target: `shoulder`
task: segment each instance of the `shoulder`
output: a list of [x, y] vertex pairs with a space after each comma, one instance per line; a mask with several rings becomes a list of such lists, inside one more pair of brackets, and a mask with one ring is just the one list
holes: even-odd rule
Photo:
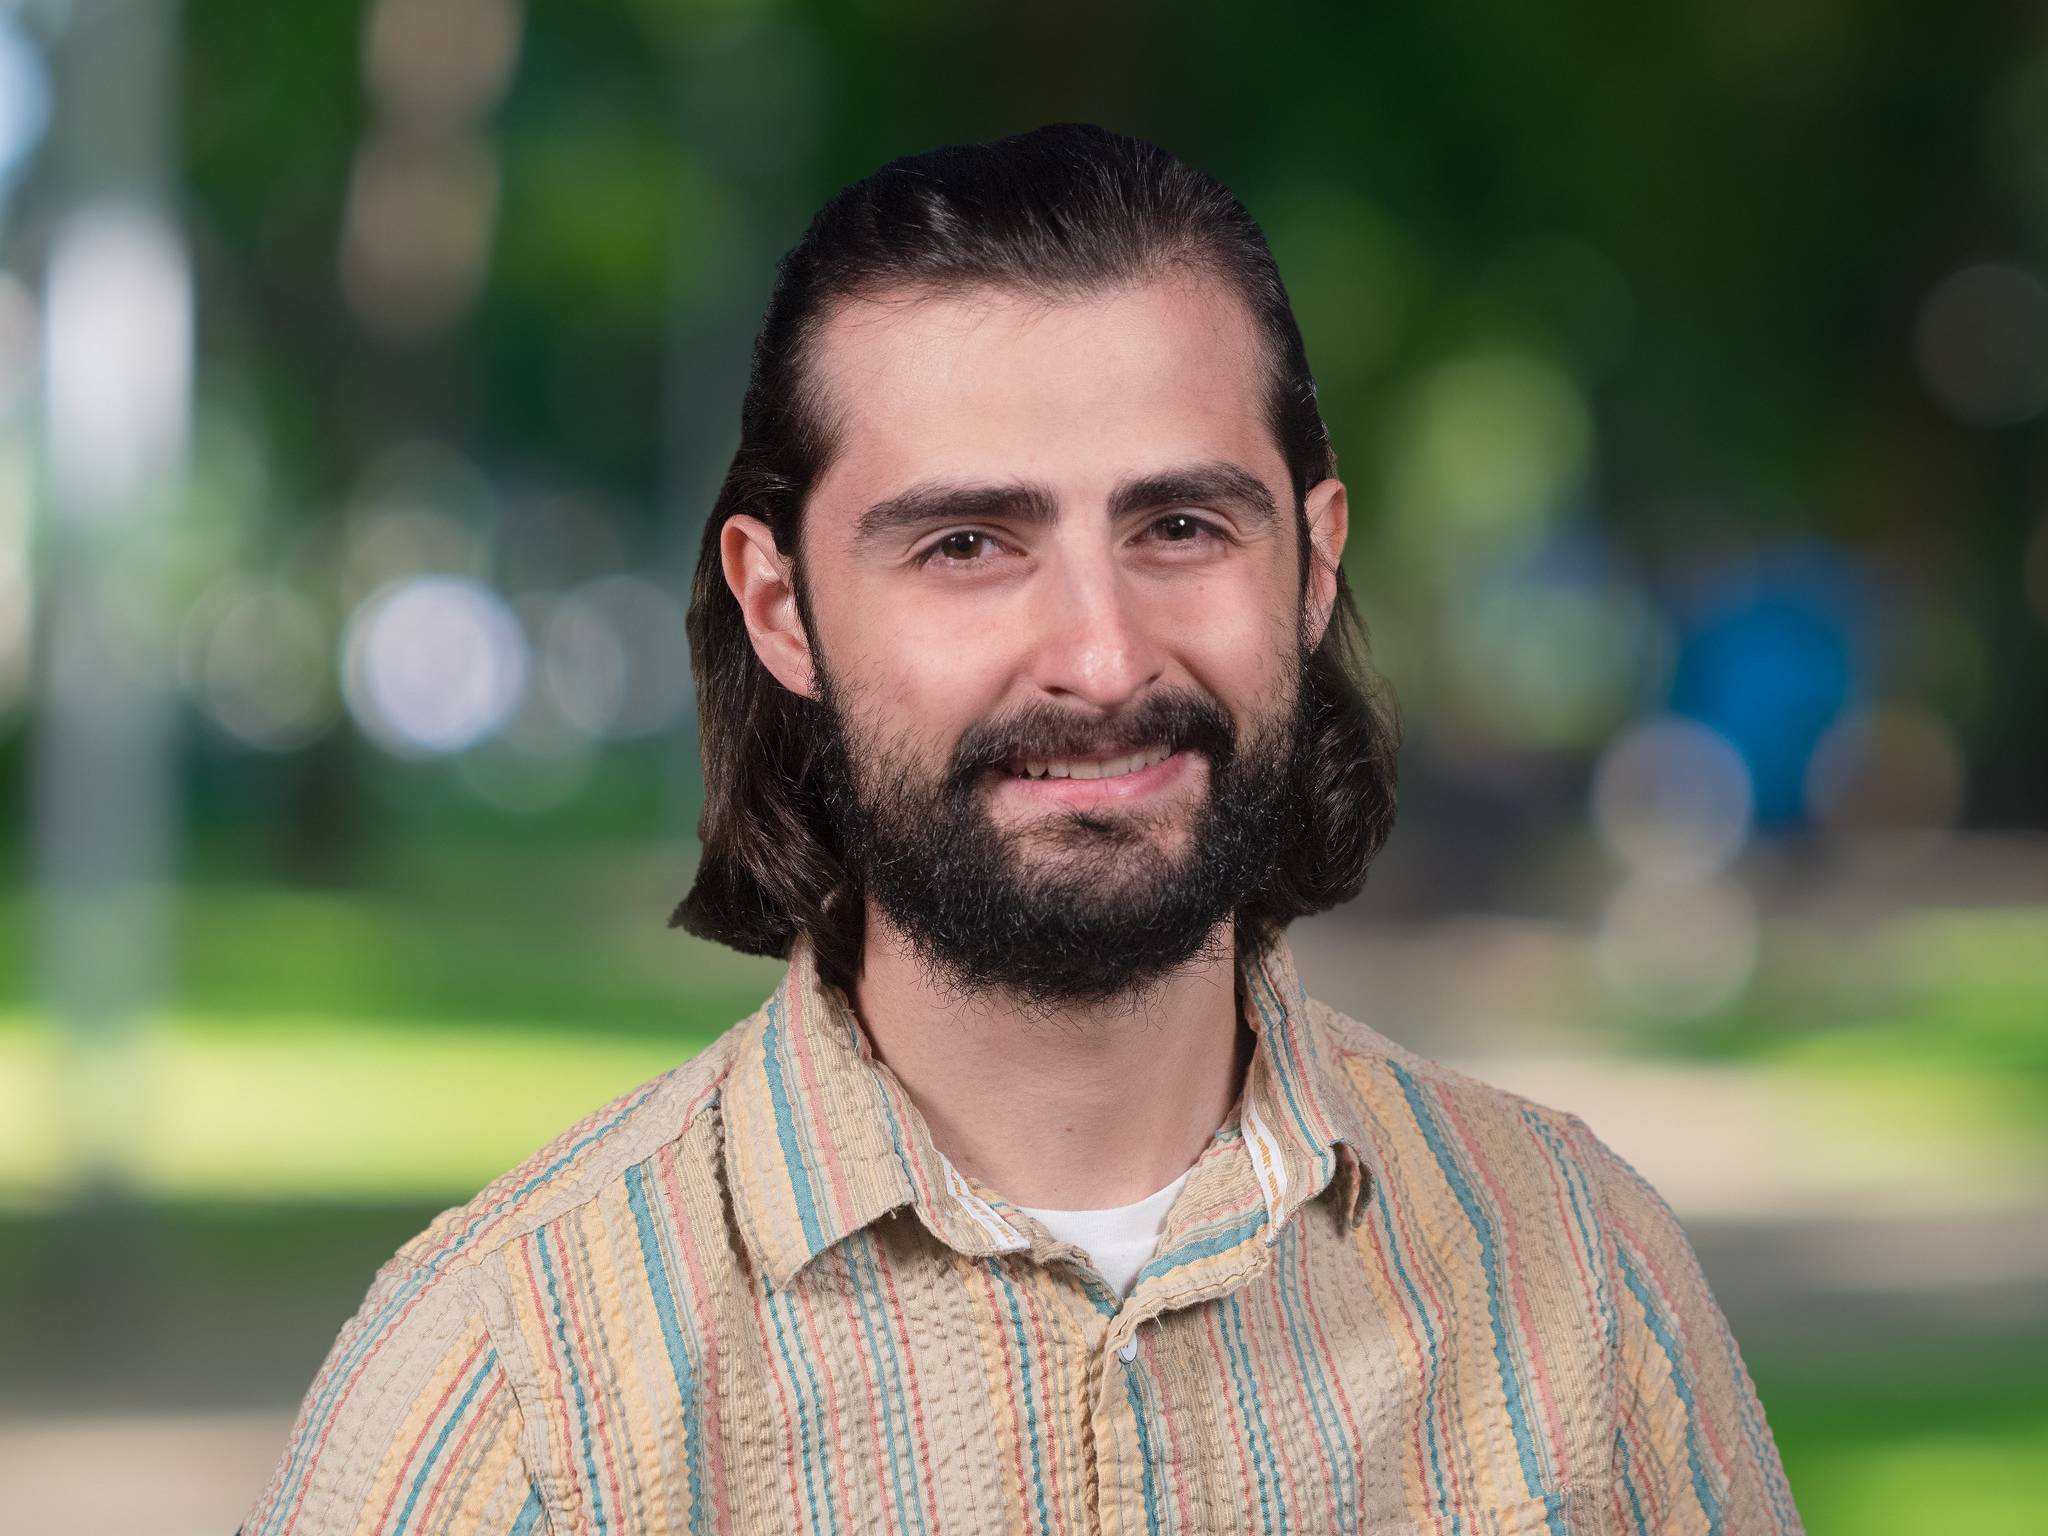
[[465, 1202], [445, 1210], [397, 1251], [378, 1273], [379, 1282], [418, 1272], [446, 1273], [473, 1268], [520, 1238], [617, 1188], [626, 1180], [628, 1172], [668, 1149], [680, 1149], [683, 1157], [706, 1155], [711, 1139], [705, 1135], [731, 1068], [764, 1017], [759, 1011], [725, 1030], [696, 1055], [587, 1114]]
[[1537, 1122], [1561, 1135], [1584, 1124], [1570, 1113], [1496, 1085], [1413, 1050], [1327, 1004], [1311, 998], [1310, 1013], [1325, 1031], [1349, 1084], [1376, 1105], [1392, 1109], [1404, 1105], [1407, 1119], [1426, 1114], [1431, 1106], [1486, 1126], [1527, 1126]]
[[1652, 1205], [1668, 1220], [1669, 1209], [1642, 1176], [1577, 1114], [1518, 1093], [1416, 1052], [1329, 1005], [1311, 999], [1311, 1014], [1320, 1024], [1389, 1175], [1430, 1165], [1435, 1175], [1461, 1187], [1466, 1178], [1484, 1182], [1491, 1193], [1506, 1192], [1559, 1213], [1572, 1213], [1598, 1226], [1610, 1210], [1636, 1211]]

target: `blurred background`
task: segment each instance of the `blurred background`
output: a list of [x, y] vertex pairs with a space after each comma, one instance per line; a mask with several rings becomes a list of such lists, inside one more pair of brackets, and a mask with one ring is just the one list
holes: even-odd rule
[[2048, 276], [2048, 14], [2040, 6], [1741, 0], [1701, 8], [1452, 0], [1426, 7], [883, 0], [298, 0], [0, 0], [0, 1289], [0, 1471], [14, 1532], [228, 1532], [262, 1487], [325, 1348], [397, 1245], [589, 1109], [688, 1056], [766, 997], [781, 972], [665, 928], [690, 880], [701, 797], [683, 602], [775, 261], [836, 189], [902, 152], [1079, 117], [1149, 136], [1231, 184], [1267, 229], [1294, 297], [1355, 508], [1346, 567], [1406, 722], [1400, 825], [1362, 900], [1293, 930], [1311, 990], [1408, 1045], [1585, 1117], [1684, 1217], [1757, 1380], [1799, 1501], [1814, 1532], [2035, 1531], [2048, 1498]]

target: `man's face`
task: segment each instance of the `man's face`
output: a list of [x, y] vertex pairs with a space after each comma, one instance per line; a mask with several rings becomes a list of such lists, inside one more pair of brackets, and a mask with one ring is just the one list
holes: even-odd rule
[[809, 688], [829, 717], [819, 765], [848, 854], [875, 900], [939, 977], [967, 991], [995, 988], [1040, 1006], [1123, 995], [1206, 949], [1225, 920], [1261, 886], [1296, 825], [1292, 760], [1300, 737], [1305, 647], [1321, 634], [1303, 619], [1294, 510], [1285, 464], [1264, 423], [1264, 369], [1251, 317], [1233, 291], [1213, 280], [1181, 278], [1052, 306], [993, 291], [847, 306], [827, 322], [815, 366], [841, 427], [838, 454], [805, 507], [801, 574], [811, 615]]

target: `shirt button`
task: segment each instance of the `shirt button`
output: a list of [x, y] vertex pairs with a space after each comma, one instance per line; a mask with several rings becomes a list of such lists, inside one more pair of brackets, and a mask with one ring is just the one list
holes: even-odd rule
[[1138, 1346], [1137, 1338], [1135, 1333], [1118, 1348], [1117, 1354], [1122, 1362], [1131, 1363], [1135, 1358]]

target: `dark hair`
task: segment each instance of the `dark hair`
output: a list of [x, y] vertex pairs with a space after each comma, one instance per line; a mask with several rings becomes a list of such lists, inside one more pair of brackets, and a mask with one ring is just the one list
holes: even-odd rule
[[[796, 557], [805, 501], [836, 450], [836, 428], [811, 366], [820, 333], [836, 304], [899, 290], [945, 293], [990, 286], [1058, 303], [1177, 271], [1215, 275], [1246, 300], [1268, 353], [1267, 421], [1293, 482], [1302, 591], [1310, 568], [1304, 494], [1335, 471], [1335, 458], [1287, 294], [1260, 228], [1226, 187], [1149, 143], [1087, 124], [1061, 123], [981, 144], [947, 146], [896, 160], [833, 197], [782, 261], [754, 349], [738, 447], [704, 532], [688, 618], [706, 793], [697, 879], [669, 923], [747, 953], [786, 957], [799, 931], [811, 934], [822, 978], [847, 989], [858, 972], [866, 911], [858, 871], [849, 868], [817, 791], [818, 702], [786, 689], [759, 661], [721, 567], [721, 529], [734, 514], [752, 514], [772, 529], [779, 550]], [[1369, 668], [1364, 629], [1340, 566], [1332, 617], [1305, 666], [1307, 734], [1300, 759], [1301, 834], [1280, 856], [1268, 885], [1236, 917], [1237, 942], [1258, 953], [1295, 917], [1327, 909], [1357, 894], [1394, 821], [1399, 723], [1391, 695]], [[792, 581], [806, 632], [816, 635], [798, 558]]]

